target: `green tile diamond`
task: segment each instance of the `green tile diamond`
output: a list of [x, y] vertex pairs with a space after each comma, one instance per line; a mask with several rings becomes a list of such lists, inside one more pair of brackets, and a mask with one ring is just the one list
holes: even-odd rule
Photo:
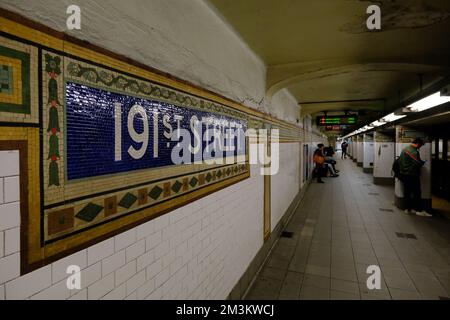
[[190, 183], [191, 187], [195, 187], [197, 185], [198, 181], [199, 180], [195, 177], [194, 177], [190, 180], [189, 185]]
[[182, 185], [183, 184], [178, 181], [176, 181], [172, 186], [172, 190], [176, 193], [178, 193], [182, 186]]
[[160, 196], [163, 191], [163, 189], [158, 186], [155, 186], [149, 193], [148, 195], [154, 200], [157, 200]]
[[130, 193], [127, 193], [120, 201], [118, 204], [118, 205], [127, 209], [128, 209], [137, 201], [137, 197], [134, 195]]
[[86, 222], [90, 222], [94, 220], [97, 216], [103, 209], [103, 207], [99, 205], [92, 203], [90, 203], [87, 205], [81, 210], [76, 214], [76, 217]]

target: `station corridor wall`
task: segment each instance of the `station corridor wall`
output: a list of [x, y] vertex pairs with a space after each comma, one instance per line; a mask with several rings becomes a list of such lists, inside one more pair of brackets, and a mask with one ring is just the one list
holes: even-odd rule
[[[189, 47], [184, 33], [167, 31], [174, 18], [173, 8], [154, 12], [156, 25], [147, 42], [142, 43], [142, 29], [135, 25], [128, 25], [111, 39], [111, 33], [105, 33], [112, 24], [100, 25], [105, 17], [125, 19], [125, 13], [117, 9], [126, 7], [115, 1], [96, 25], [94, 15], [86, 17], [93, 23], [76, 36], [95, 45], [79, 41], [60, 32], [63, 28], [56, 10], [60, 2], [51, 7], [38, 0], [31, 5], [25, 1], [4, 1], [0, 6], [23, 13], [34, 20], [28, 20], [12, 12], [0, 9], [0, 62], [10, 74], [23, 76], [22, 83], [14, 84], [13, 77], [5, 78], [13, 84], [11, 98], [0, 95], [0, 253], [0, 299], [226, 299], [262, 249], [273, 244], [277, 234], [265, 243], [263, 231], [265, 184], [259, 165], [246, 164], [227, 168], [203, 167], [193, 174], [192, 167], [179, 167], [110, 174], [69, 181], [67, 160], [71, 155], [66, 138], [67, 112], [70, 106], [67, 100], [68, 87], [78, 85], [90, 94], [99, 93], [107, 97], [119, 94], [127, 99], [150, 99], [162, 107], [166, 103], [175, 103], [194, 111], [225, 115], [255, 128], [267, 127], [280, 130], [280, 172], [271, 179], [271, 230], [279, 230], [281, 221], [288, 215], [301, 194], [302, 162], [300, 146], [303, 142], [312, 148], [324, 138], [296, 123], [292, 98], [288, 92], [281, 92], [273, 105], [265, 99], [265, 66], [219, 18], [201, 2], [181, 9], [196, 22], [178, 16], [174, 28], [195, 31], [199, 40]], [[66, 285], [68, 265], [81, 267], [81, 290], [69, 290]], [[128, 83], [129, 87], [111, 88], [111, 80]], [[89, 171], [75, 166], [75, 175], [90, 175]], [[222, 55], [216, 56], [223, 48], [223, 42], [229, 46]], [[16, 112], [11, 104], [24, 108], [22, 112]], [[145, 66], [170, 71], [170, 75]], [[50, 30], [38, 21], [55, 28]], [[127, 12], [132, 16], [140, 13]]]

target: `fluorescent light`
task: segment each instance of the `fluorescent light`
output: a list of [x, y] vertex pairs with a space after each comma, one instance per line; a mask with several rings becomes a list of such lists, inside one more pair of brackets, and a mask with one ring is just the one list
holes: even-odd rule
[[446, 96], [442, 96], [441, 97], [440, 92], [437, 92], [420, 100], [406, 107], [408, 109], [409, 109], [414, 112], [420, 112], [440, 105], [450, 101], [450, 97]]
[[386, 124], [383, 122], [378, 120], [373, 122], [370, 124], [374, 127], [376, 127]]
[[380, 119], [379, 121], [386, 122], [390, 122], [395, 121], [404, 117], [406, 117], [406, 115], [396, 115], [393, 113], [390, 114]]

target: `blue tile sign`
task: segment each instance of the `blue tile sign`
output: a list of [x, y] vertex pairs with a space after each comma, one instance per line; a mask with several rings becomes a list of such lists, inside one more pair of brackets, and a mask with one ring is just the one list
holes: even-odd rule
[[246, 154], [245, 133], [247, 126], [247, 121], [220, 114], [197, 110], [155, 100], [146, 99], [104, 90], [72, 82], [66, 82], [65, 90], [66, 96], [66, 147], [67, 179], [71, 180], [144, 169], [197, 162], [202, 161], [210, 164], [215, 159], [217, 164], [222, 159]]

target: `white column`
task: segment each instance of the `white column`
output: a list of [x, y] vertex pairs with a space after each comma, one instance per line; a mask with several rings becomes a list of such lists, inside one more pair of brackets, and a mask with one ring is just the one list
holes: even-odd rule
[[394, 180], [392, 172], [392, 165], [394, 161], [395, 157], [395, 135], [390, 135], [384, 134], [380, 132], [375, 132], [374, 137], [375, 142], [374, 147], [374, 170], [373, 174], [374, 178], [374, 184], [383, 184], [392, 185], [394, 184]]
[[347, 148], [347, 155], [351, 160], [351, 138], [347, 138], [349, 139], [346, 139], [348, 145]]
[[354, 163], [355, 161], [356, 163], [356, 155], [357, 147], [356, 149], [357, 144], [356, 142], [356, 138], [355, 136], [351, 138], [351, 157]]
[[348, 147], [350, 158], [352, 159], [354, 158], [353, 153], [354, 155], [353, 149], [354, 151], [354, 147], [353, 138], [349, 138], [351, 139], [348, 139], [349, 147]]
[[358, 135], [357, 138], [357, 156], [356, 154], [357, 160], [357, 166], [361, 167], [363, 166], [364, 158], [363, 138], [363, 135]]
[[364, 134], [363, 137], [363, 172], [368, 173], [373, 173], [374, 155], [374, 142], [373, 133], [371, 134]]
[[[422, 203], [423, 209], [427, 210], [431, 209], [431, 144], [428, 138], [424, 133], [408, 127], [398, 125], [396, 128], [396, 152], [395, 150], [396, 157], [400, 156], [401, 151], [410, 144], [417, 137], [421, 137], [426, 144], [420, 148], [420, 156], [422, 160], [426, 161], [421, 170], [421, 183]], [[395, 180], [395, 205], [401, 209], [404, 209], [404, 196], [403, 183], [396, 179]]]

